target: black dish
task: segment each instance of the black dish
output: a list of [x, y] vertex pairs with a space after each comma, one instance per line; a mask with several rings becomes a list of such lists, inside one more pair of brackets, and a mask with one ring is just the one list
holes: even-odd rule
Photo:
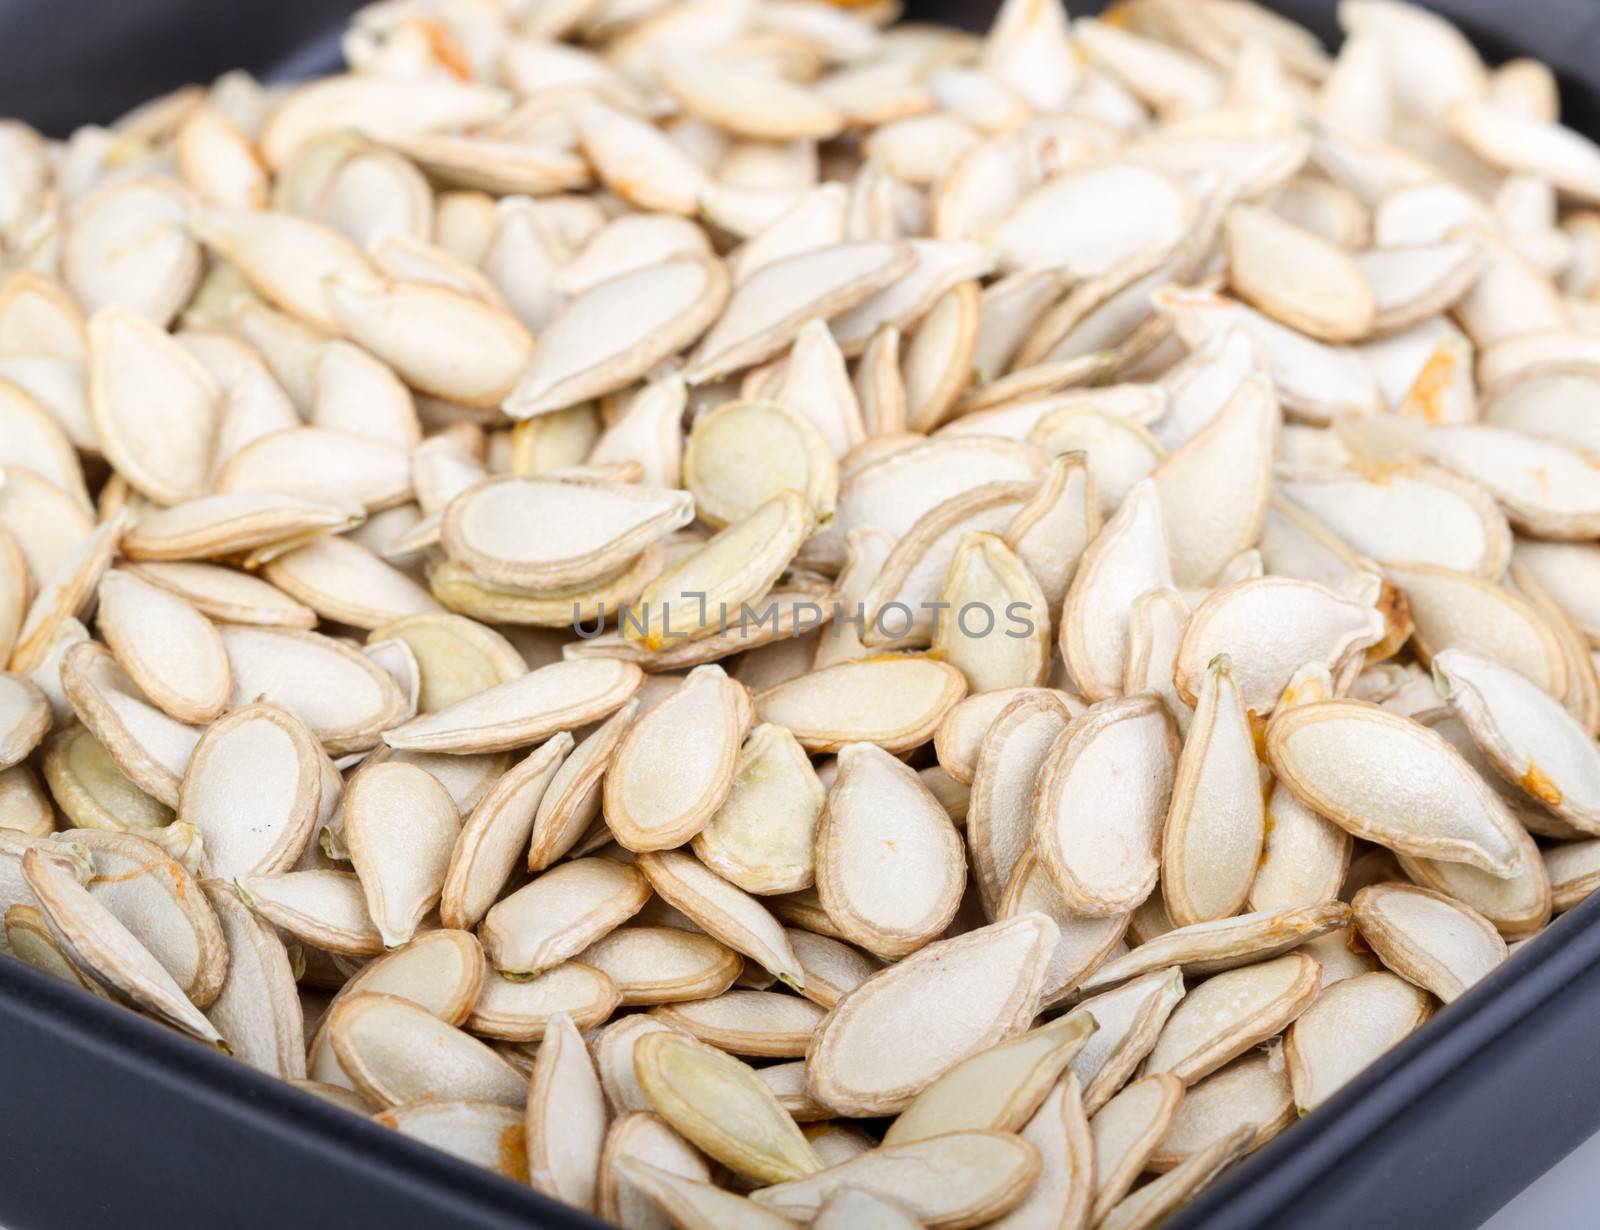
[[[178, 1035], [11, 961], [0, 960], [0, 1224], [11, 1230], [129, 1230], [136, 1227], [327, 1230], [461, 1227], [578, 1230], [603, 1223], [311, 1098]], [[1475, 1226], [1600, 1127], [1600, 900], [1598, 896], [1560, 919], [1515, 959], [1368, 1070], [1317, 1113], [1252, 1156], [1166, 1224], [1173, 1230], [1409, 1230]], [[346, 0], [275, 0], [270, 4], [226, 5], [195, 0], [0, 0], [0, 115], [21, 117], [58, 136], [80, 122], [103, 122], [160, 91], [240, 65], [272, 77], [307, 75], [336, 65], [338, 31], [356, 5]], [[1494, 61], [1528, 53], [1558, 68], [1568, 122], [1600, 133], [1600, 7], [1591, 0], [1437, 0]], [[981, 27], [995, 6], [970, 0], [911, 0], [908, 16]], [[1274, 0], [1273, 6], [1331, 37], [1331, 0]]]

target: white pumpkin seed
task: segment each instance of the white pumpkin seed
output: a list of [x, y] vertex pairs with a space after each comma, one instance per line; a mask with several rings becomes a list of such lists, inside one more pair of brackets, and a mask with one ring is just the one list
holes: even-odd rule
[[257, 1069], [285, 1080], [305, 1078], [306, 1068], [304, 1024], [289, 955], [274, 929], [249, 910], [230, 886], [214, 879], [200, 885], [221, 926], [229, 955], [227, 976], [206, 1014], [227, 1040], [234, 1056]]
[[598, 815], [601, 803], [602, 777], [623, 735], [629, 730], [640, 705], [636, 698], [626, 703], [565, 756], [540, 797], [531, 830], [527, 864], [529, 871], [541, 871], [577, 845], [589, 823]]
[[553, 868], [493, 906], [485, 916], [479, 932], [488, 956], [498, 970], [511, 977], [531, 977], [574, 956], [639, 911], [648, 896], [650, 886], [637, 869], [600, 858], [583, 858]]
[[1105, 964], [1083, 984], [1086, 990], [1109, 986], [1176, 964], [1189, 976], [1206, 975], [1268, 960], [1349, 923], [1350, 908], [1338, 900], [1287, 909], [1253, 913], [1176, 928], [1146, 940], [1125, 956]]
[[989, 916], [994, 916], [1015, 868], [1032, 847], [1032, 807], [1035, 784], [1054, 743], [1073, 718], [1066, 705], [1050, 692], [1032, 691], [1018, 694], [988, 723], [971, 776], [972, 791], [967, 814], [967, 837], [977, 888]]
[[502, 890], [532, 833], [536, 814], [548, 788], [574, 744], [571, 736], [564, 732], [553, 737], [493, 782], [465, 819], [454, 844], [441, 888], [440, 919], [448, 927], [470, 928], [482, 918]]
[[329, 870], [307, 870], [246, 877], [236, 883], [247, 905], [272, 923], [300, 939], [331, 952], [355, 956], [375, 956], [384, 950], [383, 938], [368, 913], [362, 886], [355, 873]]
[[1095, 705], [1063, 730], [1041, 768], [1033, 805], [1033, 847], [1069, 909], [1094, 918], [1126, 913], [1140, 904], [1155, 886], [1159, 872], [1158, 847], [1174, 780], [1180, 745], [1172, 721], [1157, 698], [1145, 695]]
[[883, 655], [817, 670], [766, 690], [754, 697], [757, 720], [787, 727], [808, 752], [830, 752], [852, 742], [869, 742], [895, 754], [925, 743], [951, 708], [962, 698], [966, 689], [964, 677], [953, 666], [926, 657]]
[[857, 742], [839, 749], [837, 773], [816, 829], [816, 881], [821, 904], [847, 939], [882, 957], [904, 957], [943, 933], [955, 914], [966, 879], [960, 839], [944, 810], [913, 771], [875, 745]]
[[1283, 1047], [1297, 1109], [1302, 1115], [1323, 1103], [1370, 1063], [1418, 1028], [1431, 1014], [1432, 1004], [1427, 992], [1386, 971], [1377, 971], [1342, 980], [1320, 995], [1315, 1003], [1288, 1028]]
[[1134, 486], [1115, 514], [1085, 550], [1068, 591], [1060, 622], [1059, 641], [1068, 668], [1085, 698], [1102, 701], [1119, 693], [1127, 658], [1129, 613], [1136, 598], [1154, 589], [1171, 588], [1173, 581], [1158, 492], [1151, 481]]
[[529, 745], [557, 732], [573, 729], [608, 716], [626, 702], [643, 683], [643, 672], [631, 663], [595, 659], [554, 663], [468, 697], [434, 713], [422, 715], [384, 732], [383, 739], [391, 748], [458, 753], [497, 751]]
[[339, 1063], [363, 1096], [385, 1108], [439, 1095], [460, 1096], [517, 1108], [527, 1096], [527, 1082], [489, 1047], [430, 1014], [425, 1008], [392, 995], [364, 991], [342, 999], [330, 1009], [326, 1028]]
[[1178, 762], [1161, 845], [1161, 884], [1171, 920], [1179, 927], [1235, 915], [1248, 898], [1262, 859], [1267, 826], [1254, 739], [1245, 705], [1233, 680], [1231, 662], [1225, 654], [1211, 661]]
[[926, 1089], [897, 1117], [883, 1140], [886, 1146], [967, 1130], [1021, 1131], [1052, 1090], [1071, 1059], [1080, 1051], [1096, 1027], [1086, 1015], [1061, 1019], [1000, 1044], [957, 1065]]
[[757, 899], [713, 873], [691, 855], [677, 850], [642, 853], [635, 862], [657, 894], [719, 941], [754, 960], [787, 985], [801, 991], [804, 986], [803, 969], [782, 927]]
[[436, 778], [414, 766], [397, 761], [367, 767], [352, 779], [343, 798], [344, 822], [342, 835], [363, 888], [371, 918], [390, 949], [408, 943], [428, 911], [437, 906], [461, 823], [453, 800]]
[[634, 1045], [634, 1068], [640, 1086], [656, 1112], [696, 1147], [742, 1176], [758, 1182], [780, 1183], [820, 1171], [821, 1164], [795, 1124], [751, 1068], [721, 1051], [670, 1029], [642, 1035]]
[[1294, 953], [1277, 959], [1222, 972], [1192, 990], [1172, 1012], [1145, 1064], [1145, 1074], [1169, 1073], [1190, 1085], [1284, 1028], [1311, 1004], [1321, 987], [1318, 962], [1302, 954]]
[[[505, 477], [481, 484], [451, 502], [441, 527], [446, 551], [489, 581], [538, 589], [553, 589], [595, 580], [620, 567], [659, 538], [693, 519], [693, 502], [685, 493], [614, 483], [563, 482], [549, 479]], [[580, 537], [570, 532], [577, 526], [585, 527]]]
[[322, 795], [322, 770], [318, 746], [310, 731], [288, 713], [266, 704], [253, 704], [233, 712], [209, 727], [196, 745], [180, 786], [177, 810], [182, 821], [194, 826], [202, 844], [202, 859], [208, 874], [231, 883], [239, 877], [290, 870], [315, 828]]
[[[818, 1100], [845, 1115], [899, 1113], [923, 1090], [956, 1064], [1019, 1031], [1032, 1018], [1056, 929], [1043, 915], [1028, 914], [929, 945], [872, 978], [841, 999], [821, 1025], [807, 1055], [809, 1087]], [[911, 1023], [932, 1012], [945, 1024], [936, 1037], [914, 1028]]]
[[729, 794], [704, 828], [692, 838], [694, 851], [704, 864], [738, 887], [757, 894], [789, 892], [807, 887], [814, 881], [816, 828], [827, 796], [800, 744], [787, 729], [766, 723], [750, 733], [739, 753]]
[[1463, 720], [1478, 747], [1502, 777], [1564, 819], [1587, 831], [1600, 822], [1600, 750], [1582, 726], [1525, 675], [1463, 650], [1451, 649], [1435, 658], [1435, 677], [1441, 690]]
[[119, 768], [138, 787], [170, 807], [177, 805], [179, 783], [200, 734], [193, 728], [177, 722], [146, 702], [107, 650], [86, 640], [71, 647], [61, 660], [61, 684], [73, 709]]
[[1360, 702], [1329, 701], [1295, 707], [1278, 715], [1268, 729], [1266, 748], [1275, 775], [1304, 801], [1354, 835], [1373, 838], [1417, 856], [1464, 862], [1505, 879], [1518, 871], [1522, 854], [1512, 835], [1514, 824], [1501, 801], [1442, 738], [1414, 723]]
[[1245, 709], [1261, 717], [1273, 711], [1295, 671], [1309, 663], [1325, 665], [1337, 678], [1360, 667], [1362, 651], [1381, 640], [1385, 629], [1382, 615], [1369, 603], [1310, 582], [1281, 577], [1265, 577], [1241, 581], [1214, 591], [1195, 609], [1185, 628], [1174, 665], [1176, 690], [1186, 702], [1195, 702], [1209, 665], [1220, 654], [1227, 654], [1235, 668], [1235, 682]]
[[[854, 1186], [905, 1207], [917, 1221], [933, 1230], [983, 1224], [1017, 1206], [1040, 1172], [1042, 1163], [1035, 1148], [1017, 1135], [987, 1132], [956, 1132], [919, 1141], [885, 1146], [818, 1173], [765, 1187], [751, 1197], [757, 1204], [796, 1219], [812, 1219], [838, 1190]], [[924, 1180], [931, 1167], [945, 1179], [935, 1188]]]
[[[574, 299], [545, 329], [522, 376], [506, 402], [507, 413], [519, 419], [563, 409], [593, 397], [621, 389], [696, 338], [715, 320], [729, 299], [728, 277], [721, 264], [711, 257], [682, 256], [605, 281]], [[620, 319], [631, 323], [620, 335], [615, 326]]]
[[[1201, 1151], [1247, 1127], [1254, 1133], [1248, 1149], [1258, 1149], [1296, 1119], [1296, 1102], [1283, 1050], [1276, 1048], [1247, 1055], [1187, 1088], [1163, 1140], [1148, 1160], [1149, 1169], [1166, 1172]], [[1301, 1021], [1324, 1001], [1323, 995], [1289, 1028], [1291, 1037]]]
[[795, 1224], [789, 1219], [767, 1211], [746, 1198], [704, 1182], [685, 1177], [629, 1157], [619, 1157], [614, 1165], [625, 1181], [642, 1192], [666, 1215], [671, 1224], [698, 1230], [721, 1228], [728, 1230], [783, 1230]]
[[373, 1117], [376, 1122], [518, 1183], [528, 1183], [528, 1163], [523, 1118], [515, 1109], [487, 1101], [459, 1099], [442, 1100], [428, 1099], [396, 1106]]
[[1468, 906], [1445, 895], [1413, 886], [1388, 883], [1371, 885], [1356, 894], [1352, 904], [1358, 929], [1387, 967], [1449, 1003], [1506, 959], [1506, 944], [1490, 922]]
[[1184, 1095], [1184, 1083], [1168, 1073], [1157, 1073], [1132, 1082], [1090, 1118], [1089, 1125], [1093, 1142], [1095, 1186], [1090, 1218], [1099, 1221], [1128, 1191], [1172, 1125]]

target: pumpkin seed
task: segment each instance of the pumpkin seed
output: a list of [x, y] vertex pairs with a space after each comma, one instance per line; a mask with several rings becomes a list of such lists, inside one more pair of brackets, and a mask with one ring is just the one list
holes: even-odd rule
[[393, 1107], [374, 1117], [374, 1121], [516, 1182], [526, 1183], [529, 1178], [524, 1128], [520, 1116], [514, 1109], [491, 1102], [461, 1099], [443, 1100], [426, 1099]]
[[967, 814], [967, 838], [977, 888], [987, 913], [994, 917], [1017, 863], [1027, 856], [1032, 844], [1032, 810], [1035, 782], [1056, 740], [1072, 719], [1069, 709], [1049, 691], [1016, 693], [987, 726], [971, 778], [972, 791]]
[[1064, 706], [1069, 717], [1081, 715], [1083, 704], [1065, 692], [1042, 689], [1018, 688], [1000, 690], [966, 698], [951, 708], [935, 733], [935, 748], [942, 767], [958, 782], [972, 785], [984, 744], [999, 716], [1016, 701], [1025, 697], [1049, 695]]
[[589, 1028], [608, 1019], [620, 1003], [620, 992], [606, 973], [576, 961], [565, 962], [526, 981], [512, 980], [491, 970], [484, 974], [483, 988], [465, 1025], [476, 1035], [518, 1041], [541, 1040], [556, 1013], [566, 1014], [580, 1028]]
[[619, 1157], [615, 1163], [616, 1170], [624, 1180], [645, 1194], [667, 1217], [671, 1224], [695, 1230], [782, 1230], [795, 1224], [789, 1219], [767, 1211], [746, 1198], [704, 1182], [681, 1176], [633, 1158]]
[[146, 702], [109, 652], [100, 646], [85, 640], [68, 650], [60, 662], [61, 685], [74, 710], [119, 768], [136, 786], [169, 806], [177, 806], [180, 780], [198, 739], [198, 731], [175, 721]]
[[766, 724], [753, 729], [740, 751], [728, 796], [692, 841], [695, 854], [713, 871], [746, 891], [759, 894], [787, 892], [810, 886], [814, 879], [815, 832], [827, 796], [800, 744], [784, 727]]
[[1180, 927], [1235, 915], [1248, 898], [1263, 857], [1266, 826], [1254, 740], [1244, 703], [1232, 676], [1231, 660], [1224, 654], [1211, 661], [1178, 762], [1161, 845], [1161, 883], [1171, 921]]
[[217, 418], [218, 389], [202, 365], [159, 328], [122, 308], [108, 308], [91, 317], [88, 399], [94, 430], [106, 455], [133, 486], [158, 504], [175, 504], [205, 495]]
[[100, 629], [117, 660], [144, 692], [174, 718], [190, 723], [205, 723], [218, 716], [228, 701], [232, 685], [228, 655], [222, 640], [211, 624], [183, 599], [132, 575], [112, 568], [101, 580], [98, 592]]
[[438, 780], [418, 767], [397, 761], [367, 767], [352, 779], [343, 797], [344, 823], [342, 835], [363, 888], [370, 915], [389, 949], [409, 942], [426, 913], [437, 906], [461, 824], [453, 799]]
[[119, 769], [92, 733], [83, 726], [74, 726], [53, 735], [44, 747], [43, 770], [52, 797], [74, 827], [105, 829], [115, 831], [152, 829], [166, 826], [174, 820], [174, 811], [134, 785]]
[[229, 956], [226, 979], [206, 1015], [227, 1040], [235, 1058], [283, 1080], [302, 1079], [306, 1073], [306, 1050], [303, 1034], [304, 1024], [289, 955], [275, 931], [245, 906], [233, 888], [217, 880], [207, 880], [201, 886], [221, 926]]
[[1356, 261], [1347, 253], [1263, 208], [1237, 204], [1229, 212], [1224, 226], [1230, 281], [1242, 297], [1281, 323], [1319, 340], [1334, 342], [1358, 340], [1372, 331], [1378, 310], [1373, 290]]
[[1158, 493], [1152, 481], [1136, 485], [1083, 554], [1067, 595], [1060, 622], [1059, 641], [1067, 666], [1084, 697], [1095, 701], [1118, 695], [1127, 657], [1128, 614], [1135, 599], [1153, 589], [1172, 588], [1173, 580]]
[[[442, 929], [424, 932], [403, 948], [394, 950], [365, 965], [345, 982], [334, 999], [339, 1000], [364, 992], [388, 994], [417, 1004], [448, 1024], [461, 1025], [476, 1008], [488, 986], [482, 948], [470, 933]], [[313, 1030], [308, 1049], [308, 1076], [337, 1087], [352, 1088], [331, 1046], [326, 1012]]]
[[7, 907], [4, 917], [4, 932], [10, 955], [36, 969], [82, 989], [99, 998], [108, 999], [109, 995], [99, 985], [80, 973], [50, 930], [44, 915], [35, 906], [18, 903]]
[[[934, 649], [964, 673], [971, 691], [981, 692], [1015, 686], [1031, 686], [1043, 683], [1049, 674], [1050, 617], [1045, 594], [1025, 564], [998, 535], [963, 534], [952, 559], [940, 600], [955, 614], [934, 633]], [[1004, 612], [1006, 627], [1002, 635], [993, 635], [999, 612]], [[974, 628], [968, 626], [968, 613], [978, 610]]]
[[1397, 884], [1375, 884], [1361, 890], [1352, 901], [1356, 925], [1386, 966], [1449, 1004], [1506, 958], [1505, 943], [1491, 923], [1465, 904], [1427, 889]]
[[[1043, 1167], [1035, 1148], [1016, 1135], [988, 1132], [956, 1132], [919, 1141], [885, 1146], [818, 1173], [761, 1189], [751, 1197], [757, 1204], [795, 1218], [813, 1219], [824, 1203], [843, 1187], [857, 1187], [905, 1207], [919, 1222], [933, 1230], [940, 1227], [960, 1228], [983, 1224], [1017, 1206]], [[934, 1167], [946, 1180], [935, 1189], [919, 1177]]]
[[904, 957], [944, 932], [958, 908], [965, 875], [960, 840], [943, 809], [913, 771], [875, 745], [857, 742], [839, 749], [838, 772], [816, 827], [816, 881], [821, 904], [847, 939], [882, 957]]
[[[450, 504], [442, 524], [443, 542], [451, 556], [487, 580], [505, 585], [548, 590], [595, 580], [622, 566], [652, 543], [693, 518], [693, 501], [686, 494], [616, 483], [584, 483], [509, 476], [488, 481], [464, 493]], [[587, 527], [581, 537], [554, 533], [555, 524]]]
[[477, 693], [436, 712], [417, 717], [384, 732], [383, 739], [391, 748], [456, 753], [482, 753], [516, 748], [605, 717], [623, 705], [642, 684], [643, 672], [631, 663], [595, 659], [554, 663], [502, 684]]
[[1192, 990], [1172, 1012], [1146, 1062], [1145, 1073], [1170, 1073], [1188, 1085], [1207, 1075], [1261, 1041], [1279, 1032], [1303, 1012], [1321, 990], [1318, 962], [1302, 954], [1294, 954], [1222, 972]]
[[742, 969], [737, 955], [710, 937], [671, 927], [628, 925], [613, 931], [579, 954], [582, 961], [606, 974], [615, 983], [624, 1005], [650, 1005], [711, 998], [727, 990]]
[[157, 959], [197, 1007], [208, 1008], [218, 995], [228, 964], [228, 952], [218, 920], [204, 902], [197, 883], [187, 870], [154, 844], [135, 835], [91, 830], [73, 832], [72, 841], [89, 851], [95, 861], [95, 873], [85, 884], [91, 894]]
[[1171, 1127], [1184, 1096], [1184, 1083], [1170, 1074], [1160, 1073], [1132, 1082], [1090, 1118], [1089, 1125], [1093, 1143], [1095, 1184], [1090, 1216], [1093, 1221], [1104, 1217], [1126, 1194]]
[[528, 1093], [525, 1120], [530, 1183], [538, 1190], [587, 1211], [594, 1210], [600, 1157], [606, 1133], [607, 1117], [600, 1085], [587, 1050], [570, 1017], [558, 1012], [551, 1020], [540, 1047]]
[[[1033, 805], [1033, 847], [1069, 909], [1095, 918], [1127, 913], [1141, 903], [1156, 885], [1159, 869], [1157, 852], [1180, 750], [1172, 721], [1156, 698], [1146, 695], [1105, 702], [1091, 708], [1062, 731], [1041, 768]], [[1108, 770], [1112, 764], [1140, 766], [1124, 783]]]
[[1600, 753], [1589, 733], [1527, 675], [1461, 649], [1449, 649], [1433, 660], [1436, 684], [1468, 728], [1474, 742], [1500, 775], [1557, 815], [1588, 832], [1600, 825]]
[[1441, 737], [1410, 721], [1361, 702], [1333, 700], [1294, 707], [1276, 716], [1267, 731], [1266, 751], [1276, 777], [1320, 813], [1355, 835], [1378, 840], [1412, 855], [1467, 863], [1504, 879], [1516, 874], [1521, 864], [1521, 851], [1513, 836], [1514, 823], [1497, 797]]
[[219, 628], [231, 666], [234, 686], [228, 702], [236, 706], [263, 700], [299, 718], [331, 754], [366, 750], [377, 744], [384, 730], [403, 718], [407, 702], [387, 670], [358, 651], [321, 633], [281, 628], [239, 626]]
[[1175, 687], [1186, 702], [1194, 703], [1209, 666], [1218, 654], [1227, 654], [1238, 670], [1235, 680], [1244, 708], [1260, 717], [1272, 712], [1294, 672], [1309, 663], [1324, 665], [1338, 677], [1361, 665], [1361, 652], [1384, 636], [1383, 616], [1369, 603], [1311, 582], [1282, 577], [1262, 577], [1238, 582], [1215, 591], [1197, 606], [1186, 625], [1175, 662]]
[[731, 1053], [767, 1057], [790, 1058], [801, 1057], [825, 1010], [809, 1001], [784, 992], [735, 988], [714, 997], [663, 1005], [651, 1012], [697, 1038]]
[[376, 956], [384, 950], [383, 938], [369, 915], [360, 879], [353, 873], [329, 870], [304, 870], [246, 877], [236, 883], [247, 905], [269, 921], [298, 938], [327, 951], [355, 956]]
[[317, 742], [305, 726], [283, 710], [256, 703], [234, 711], [208, 728], [195, 746], [181, 783], [177, 809], [181, 821], [193, 825], [200, 838], [203, 862], [209, 875], [230, 883], [242, 876], [274, 873], [291, 869], [314, 830], [322, 796], [322, 769]]
[[1427, 993], [1385, 970], [1344, 979], [1324, 991], [1313, 1005], [1291, 1025], [1285, 1037], [1284, 1054], [1292, 1084], [1295, 1104], [1302, 1115], [1316, 1108], [1364, 1068], [1419, 1027], [1429, 1017], [1433, 1006]]
[[527, 666], [510, 642], [496, 631], [458, 615], [433, 612], [412, 615], [380, 625], [369, 632], [369, 644], [398, 637], [411, 648], [421, 673], [421, 690], [418, 702], [418, 712], [432, 713], [502, 682], [508, 682], [527, 673]]
[[[1248, 1147], [1252, 1151], [1270, 1140], [1296, 1119], [1296, 1101], [1285, 1059], [1286, 1047], [1248, 1054], [1187, 1088], [1168, 1129], [1147, 1164], [1150, 1169], [1163, 1172], [1175, 1167], [1197, 1152], [1248, 1127], [1254, 1134]], [[1288, 1030], [1292, 1038], [1301, 1022], [1321, 1005], [1326, 996], [1320, 997]]]
[[55, 829], [55, 817], [49, 795], [40, 784], [32, 768], [26, 765], [19, 765], [0, 771], [0, 827], [35, 836], [46, 836]]
[[858, 987], [881, 968], [879, 963], [839, 940], [790, 927], [785, 932], [801, 964], [805, 981], [801, 991], [809, 1000], [831, 1009], [844, 995]]
[[[607, 280], [572, 300], [544, 330], [518, 383], [506, 401], [507, 413], [518, 419], [568, 408], [584, 400], [621, 389], [699, 336], [729, 302], [728, 276], [719, 262], [708, 256], [684, 255]], [[632, 323], [621, 335], [615, 327], [620, 319]]]
[[1084, 984], [1085, 990], [1109, 986], [1173, 965], [1181, 966], [1187, 976], [1206, 975], [1273, 958], [1350, 922], [1350, 908], [1338, 900], [1237, 916], [1169, 930], [1142, 943], [1130, 953], [1101, 967]]
[[312, 629], [317, 621], [317, 613], [292, 599], [272, 585], [246, 573], [206, 563], [145, 561], [137, 564], [125, 563], [121, 570], [183, 599], [208, 618], [220, 622]]
[[660, 1214], [648, 1196], [620, 1173], [623, 1164], [644, 1163], [692, 1182], [709, 1184], [710, 1171], [700, 1154], [656, 1115], [632, 1111], [615, 1119], [608, 1129], [600, 1159], [597, 1210], [600, 1216], [636, 1230], [666, 1230], [672, 1224]]
[[0, 770], [22, 762], [48, 733], [52, 723], [51, 709], [45, 694], [24, 676], [0, 673]]
[[59, 258], [62, 281], [90, 315], [109, 307], [163, 330], [190, 297], [201, 271], [198, 245], [184, 232], [183, 221], [191, 201], [181, 186], [168, 178], [137, 175], [103, 185], [77, 206], [60, 244]]
[[756, 961], [774, 976], [799, 991], [804, 989], [804, 972], [782, 927], [759, 901], [706, 868], [691, 855], [677, 850], [642, 853], [635, 862], [657, 894], [720, 942]]
[[1254, 1135], [1254, 1129], [1247, 1126], [1193, 1154], [1177, 1167], [1139, 1188], [1110, 1210], [1099, 1224], [1107, 1230], [1148, 1230], [1164, 1221], [1177, 1207], [1194, 1196], [1232, 1163], [1249, 1149]]
[[329, 1010], [327, 1029], [337, 1059], [360, 1093], [378, 1106], [386, 1108], [442, 1094], [458, 1095], [512, 1107], [522, 1106], [528, 1093], [526, 1081], [489, 1047], [430, 1014], [425, 1008], [392, 995], [362, 991], [342, 999]]
[[672, 1030], [643, 1034], [634, 1045], [634, 1069], [640, 1086], [657, 1114], [694, 1145], [738, 1174], [758, 1182], [780, 1183], [820, 1171], [821, 1164], [793, 1121], [751, 1068], [721, 1051]]
[[922, 1224], [898, 1204], [857, 1188], [840, 1188], [822, 1205], [813, 1224], [826, 1230], [854, 1226], [869, 1228], [873, 1230], [913, 1230]]
[[[880, 564], [876, 577], [868, 581], [860, 603], [868, 620], [859, 635], [863, 645], [875, 647], [932, 638], [936, 626], [946, 628], [956, 615], [933, 619], [955, 555], [964, 536], [970, 532], [1001, 532], [1023, 508], [1033, 489], [1029, 483], [1000, 482], [984, 484], [946, 500], [923, 514], [891, 548]], [[865, 530], [855, 530], [850, 539], [860, 551]]]
[[966, 691], [965, 679], [953, 666], [926, 657], [884, 655], [816, 670], [764, 691], [754, 698], [758, 720], [787, 727], [808, 752], [832, 752], [851, 742], [871, 742], [892, 753], [904, 752], [925, 742]]
[[115, 916], [83, 887], [73, 875], [35, 848], [22, 855], [23, 872], [27, 885], [37, 899], [50, 934], [72, 965], [119, 997], [204, 1040], [225, 1048], [226, 1042], [151, 953], [133, 935]]
[[504, 886], [532, 832], [536, 810], [573, 744], [572, 737], [564, 732], [553, 737], [493, 783], [467, 816], [456, 838], [441, 889], [441, 920], [445, 925], [467, 928], [479, 922]]
[[948, 1071], [924, 1091], [895, 1119], [884, 1139], [885, 1145], [895, 1145], [965, 1130], [1021, 1131], [1051, 1092], [1069, 1062], [1080, 1051], [1096, 1028], [1091, 1018], [1077, 1014], [1051, 1023], [973, 1056]]
[[530, 833], [527, 869], [537, 873], [577, 845], [590, 822], [598, 815], [601, 802], [601, 779], [623, 735], [630, 729], [640, 704], [635, 698], [626, 703], [564, 757], [540, 797]]
[[639, 911], [649, 894], [650, 886], [637, 869], [600, 858], [583, 858], [553, 868], [493, 906], [484, 917], [480, 933], [485, 949], [496, 968], [511, 977], [531, 977], [572, 957]]
[[[807, 1057], [810, 1090], [822, 1103], [850, 1116], [902, 1111], [915, 1096], [958, 1063], [1019, 1031], [1031, 1018], [1057, 928], [1042, 915], [1030, 914], [930, 944], [862, 984], [838, 1003], [818, 1029]], [[912, 1028], [909, 1022], [931, 1011], [947, 1024], [937, 1037]], [[885, 1054], [884, 1038], [897, 1039]]]
[[345, 530], [357, 524], [365, 517], [359, 505], [321, 503], [293, 496], [254, 492], [243, 492], [201, 497], [167, 509], [155, 509], [145, 512], [123, 539], [123, 549], [135, 560], [187, 560], [221, 556], [298, 538], [323, 530]]

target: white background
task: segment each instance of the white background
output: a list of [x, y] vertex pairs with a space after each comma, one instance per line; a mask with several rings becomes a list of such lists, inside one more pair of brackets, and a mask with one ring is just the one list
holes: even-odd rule
[[1484, 1224], [1483, 1230], [1568, 1230], [1592, 1223], [1596, 1206], [1600, 1204], [1600, 1135], [1580, 1146]]

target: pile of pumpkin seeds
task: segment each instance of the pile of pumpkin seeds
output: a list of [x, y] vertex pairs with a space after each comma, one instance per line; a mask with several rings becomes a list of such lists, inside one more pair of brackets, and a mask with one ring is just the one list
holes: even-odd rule
[[285, 87], [234, 72], [58, 142], [0, 122], [0, 746], [0, 907], [11, 956], [206, 1041], [310, 1093], [632, 1229], [1149, 1226], [1348, 1082], [1600, 883], [1600, 147], [1561, 125], [1552, 73], [1526, 59], [1492, 68], [1438, 16], [1392, 0], [1343, 0], [1338, 54], [1248, 0], [1132, 0], [1076, 21], [1050, 0], [1007, 0], [984, 38], [817, 0], [384, 0], [354, 18], [344, 75]]

